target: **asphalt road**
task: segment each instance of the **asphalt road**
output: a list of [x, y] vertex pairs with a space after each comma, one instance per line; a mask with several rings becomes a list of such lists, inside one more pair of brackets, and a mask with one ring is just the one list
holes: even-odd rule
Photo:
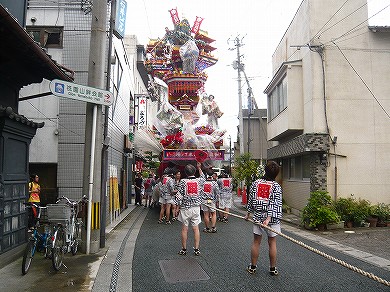
[[[244, 268], [250, 263], [250, 249], [252, 238], [252, 227], [250, 223], [238, 218], [231, 218], [228, 224], [222, 223], [217, 224], [218, 232], [214, 234], [201, 233], [201, 256], [194, 256], [191, 252], [193, 233], [189, 230], [188, 247], [190, 253], [186, 256], [180, 256], [176, 253], [181, 249], [180, 238], [180, 222], [175, 222], [171, 225], [157, 224], [158, 210], [131, 206], [129, 215], [108, 235], [105, 249], [101, 249], [98, 254], [90, 255], [80, 254], [75, 256], [67, 255], [64, 262], [66, 266], [59, 272], [53, 272], [50, 261], [37, 254], [30, 271], [25, 277], [21, 273], [21, 258], [0, 270], [0, 291], [165, 291], [334, 291], [390, 291], [389, 287], [340, 265], [300, 246], [282, 237], [278, 237], [278, 262], [279, 276], [273, 277], [268, 274], [268, 256], [266, 240], [262, 242], [257, 274], [253, 275], [247, 273]], [[360, 235], [360, 230], [352, 243], [351, 235], [346, 235], [341, 232], [322, 233], [308, 232], [283, 222], [282, 229], [283, 233], [356, 267], [386, 280], [390, 282], [390, 266], [380, 266], [380, 262], [388, 263], [378, 251], [377, 257], [366, 257], [365, 253], [356, 250], [356, 244], [368, 238], [382, 239], [382, 249], [387, 249], [388, 229], [367, 230], [371, 235]], [[343, 250], [338, 248], [337, 239], [352, 246]], [[231, 211], [236, 212], [241, 211], [237, 209]]]

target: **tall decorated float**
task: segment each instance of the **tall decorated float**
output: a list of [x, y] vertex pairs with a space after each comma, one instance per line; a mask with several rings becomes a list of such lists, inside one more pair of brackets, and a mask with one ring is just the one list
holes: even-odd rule
[[[173, 29], [165, 28], [165, 34], [162, 38], [150, 40], [147, 46], [145, 66], [149, 74], [164, 81], [168, 87], [168, 101], [162, 102], [161, 107], [153, 121], [154, 129], [154, 136], [161, 147], [161, 160], [163, 169], [170, 162], [180, 166], [191, 161], [208, 161], [211, 166], [215, 160], [223, 160], [224, 156], [223, 143], [223, 137], [226, 131], [219, 128], [218, 119], [223, 115], [215, 101], [213, 95], [207, 94], [205, 86], [208, 76], [204, 71], [217, 62], [217, 58], [212, 54], [215, 49], [211, 44], [215, 41], [208, 36], [207, 32], [200, 30], [203, 18], [197, 16], [192, 28], [187, 19], [180, 20], [176, 9], [169, 10], [173, 24]], [[152, 142], [146, 142], [146, 135], [150, 138], [150, 130], [145, 136], [145, 131], [138, 131], [138, 143], [140, 148], [147, 149], [147, 145], [155, 144]], [[200, 117], [207, 114], [207, 119]]]

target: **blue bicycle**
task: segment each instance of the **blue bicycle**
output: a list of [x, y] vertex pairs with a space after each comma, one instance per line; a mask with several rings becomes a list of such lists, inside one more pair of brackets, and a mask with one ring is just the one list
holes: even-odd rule
[[28, 239], [28, 242], [23, 255], [22, 268], [22, 273], [23, 275], [27, 274], [36, 251], [44, 253], [44, 258], [51, 258], [51, 234], [49, 226], [45, 225], [44, 228], [44, 232], [42, 233], [39, 232], [40, 225], [40, 221], [42, 210], [46, 208], [33, 203], [25, 203], [26, 207], [33, 215], [33, 220], [34, 220], [32, 228], [28, 231], [30, 235]]

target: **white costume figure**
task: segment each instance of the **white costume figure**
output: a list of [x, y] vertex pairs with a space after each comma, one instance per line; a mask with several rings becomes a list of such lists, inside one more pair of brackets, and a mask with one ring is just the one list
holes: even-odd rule
[[217, 129], [218, 127], [218, 118], [219, 118], [224, 114], [220, 110], [217, 104], [214, 100], [214, 96], [212, 95], [208, 95], [210, 96], [204, 96], [201, 101], [202, 105], [202, 114], [207, 114], [208, 116], [208, 123], [213, 129]]

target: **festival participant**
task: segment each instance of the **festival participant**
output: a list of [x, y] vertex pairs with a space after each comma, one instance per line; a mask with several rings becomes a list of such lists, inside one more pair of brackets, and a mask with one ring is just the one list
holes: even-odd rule
[[172, 175], [174, 170], [172, 168], [168, 167], [164, 170], [164, 172], [162, 178], [159, 184], [160, 192], [160, 197], [159, 201], [161, 205], [160, 214], [158, 223], [162, 224], [165, 217], [165, 222], [167, 225], [171, 224], [170, 217], [171, 205], [173, 201], [172, 193], [174, 189], [174, 182], [172, 177], [170, 176]]
[[189, 164], [186, 165], [184, 170], [187, 178], [181, 180], [178, 191], [175, 197], [175, 201], [180, 207], [180, 211], [178, 219], [182, 223], [181, 238], [182, 249], [179, 251], [179, 255], [187, 255], [187, 244], [188, 230], [190, 223], [194, 234], [194, 255], [198, 256], [200, 255], [199, 246], [200, 240], [199, 223], [201, 222], [200, 207], [202, 202], [201, 193], [202, 188], [205, 181], [205, 177], [201, 169], [201, 163], [197, 161], [197, 167], [200, 175], [199, 179], [195, 177], [196, 169], [193, 165]]
[[[218, 179], [218, 183], [220, 191], [219, 208], [225, 211], [225, 212], [229, 212], [230, 209], [232, 205], [232, 191], [233, 187], [232, 178], [228, 177], [227, 173], [223, 173], [221, 178]], [[220, 222], [228, 223], [228, 213], [224, 213], [223, 217]]]
[[[251, 184], [247, 207], [248, 212], [244, 219], [249, 220], [250, 213], [253, 213], [253, 221], [268, 226], [277, 232], [281, 232], [280, 220], [282, 216], [282, 190], [280, 185], [274, 181], [279, 172], [279, 165], [274, 161], [268, 161], [265, 167], [265, 175]], [[247, 267], [247, 271], [252, 274], [256, 272], [260, 246], [263, 233], [268, 235], [269, 256], [270, 266], [270, 274], [275, 276], [279, 274], [276, 267], [277, 254], [276, 239], [277, 234], [267, 229], [263, 228], [258, 224], [254, 224], [253, 229], [254, 237], [251, 249], [251, 264]]]
[[144, 194], [145, 202], [145, 209], [147, 206], [151, 207], [151, 204], [153, 192], [154, 187], [156, 183], [153, 177], [155, 176], [151, 173], [150, 173], [148, 177], [144, 182], [145, 196]]
[[[207, 180], [204, 184], [202, 192], [202, 197], [203, 203], [200, 209], [203, 211], [205, 227], [202, 232], [208, 232], [215, 233], [217, 232], [216, 225], [216, 203], [218, 199], [219, 193], [219, 188], [217, 182], [212, 178], [214, 173], [210, 173]], [[210, 226], [210, 216], [211, 218], [211, 229]], [[204, 205], [207, 204], [208, 206]]]
[[[174, 189], [172, 195], [175, 196], [178, 190], [179, 185], [181, 178], [181, 174], [180, 170], [176, 169], [174, 172]], [[176, 204], [174, 200], [173, 199], [172, 206], [172, 221], [176, 221], [178, 216], [179, 210], [179, 206], [177, 205]]]

